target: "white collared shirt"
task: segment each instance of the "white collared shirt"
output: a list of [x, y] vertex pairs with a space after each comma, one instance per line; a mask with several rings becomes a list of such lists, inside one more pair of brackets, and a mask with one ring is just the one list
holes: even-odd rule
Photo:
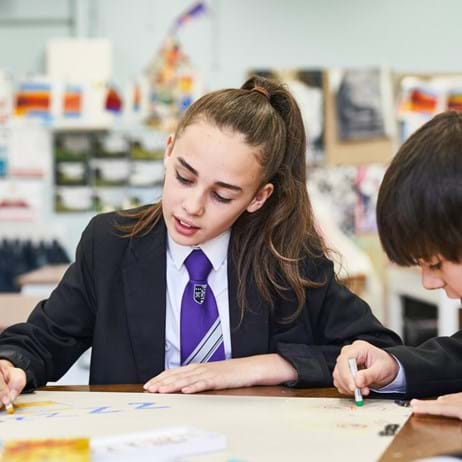
[[[166, 317], [165, 332], [166, 336], [165, 351], [165, 369], [180, 367], [180, 326], [181, 302], [184, 290], [188, 281], [189, 277], [184, 261], [194, 248], [178, 244], [168, 235], [167, 252], [167, 278]], [[208, 278], [208, 282], [215, 296], [222, 328], [225, 355], [226, 359], [231, 358], [231, 345], [229, 313], [227, 265], [228, 248], [230, 237], [230, 230], [199, 246], [209, 259], [213, 266]]]

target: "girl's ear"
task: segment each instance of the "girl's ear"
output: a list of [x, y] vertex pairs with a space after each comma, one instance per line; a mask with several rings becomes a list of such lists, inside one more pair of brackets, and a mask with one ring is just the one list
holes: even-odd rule
[[174, 142], [174, 134], [170, 134], [167, 140], [164, 156], [164, 167], [166, 167], [167, 162], [171, 155], [173, 150]]
[[255, 196], [250, 203], [246, 208], [247, 212], [252, 213], [260, 209], [264, 204], [269, 197], [270, 197], [274, 190], [274, 186], [272, 183], [268, 183], [260, 188], [257, 192]]

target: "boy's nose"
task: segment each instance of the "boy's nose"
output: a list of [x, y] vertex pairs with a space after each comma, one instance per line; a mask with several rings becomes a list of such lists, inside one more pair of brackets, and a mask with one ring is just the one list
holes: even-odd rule
[[445, 284], [443, 279], [432, 271], [423, 267], [421, 268], [422, 276], [422, 284], [425, 289], [427, 289], [431, 290], [436, 289], [443, 288]]

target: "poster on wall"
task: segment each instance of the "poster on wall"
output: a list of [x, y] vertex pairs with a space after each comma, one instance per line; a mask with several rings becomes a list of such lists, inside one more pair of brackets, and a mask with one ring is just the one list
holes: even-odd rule
[[16, 119], [10, 123], [9, 128], [7, 152], [8, 157], [7, 160], [9, 176], [27, 178], [42, 178], [48, 176], [51, 170], [51, 162], [52, 144], [50, 131], [37, 120], [27, 119], [20, 120]]
[[147, 124], [156, 129], [169, 132], [174, 130], [181, 116], [194, 100], [204, 93], [202, 82], [190, 58], [185, 52], [177, 36], [173, 34], [166, 37], [159, 51], [149, 65], [146, 75], [148, 79], [150, 91], [150, 100], [149, 114], [147, 118]]
[[326, 203], [337, 226], [348, 236], [373, 234], [377, 232], [376, 215], [376, 207], [378, 191], [386, 169], [385, 164], [370, 164], [366, 165], [326, 167], [310, 169], [307, 183], [311, 199], [313, 203], [319, 198]]
[[15, 98], [15, 116], [19, 118], [37, 118], [45, 122], [49, 122], [51, 119], [52, 95], [53, 89], [52, 82], [47, 78], [38, 76], [32, 79], [24, 81], [19, 83]]
[[402, 143], [414, 132], [437, 114], [447, 110], [462, 111], [462, 75], [403, 75], [399, 77], [398, 112], [398, 117], [400, 133], [399, 140]]
[[324, 159], [324, 108], [323, 85], [323, 74], [322, 70], [316, 69], [299, 69], [289, 70], [267, 69], [253, 69], [248, 72], [248, 76], [257, 75], [278, 80], [286, 84], [288, 88], [295, 98], [300, 108], [307, 133], [308, 146], [307, 157], [308, 164], [317, 165], [322, 163]]
[[39, 220], [43, 213], [44, 195], [44, 188], [42, 182], [34, 179], [14, 179], [10, 178], [0, 180], [0, 222], [35, 222]]
[[7, 168], [8, 146], [8, 129], [0, 124], [0, 178], [7, 176]]
[[193, 101], [204, 94], [203, 82], [193, 63], [193, 59], [187, 54], [180, 40], [181, 33], [191, 22], [208, 15], [210, 11], [207, 2], [197, 1], [176, 17], [168, 29], [166, 36], [147, 67], [146, 74], [149, 91], [149, 106], [146, 121], [148, 125], [158, 130], [170, 132], [174, 130], [181, 116]]
[[346, 235], [350, 236], [355, 234], [355, 209], [357, 200], [355, 187], [356, 173], [356, 166], [339, 166], [337, 167], [323, 167], [310, 169], [307, 180], [307, 184], [310, 196], [313, 202], [318, 197], [322, 197], [326, 202], [337, 225]]
[[336, 83], [335, 96], [337, 123], [337, 136], [340, 141], [355, 141], [368, 140], [390, 136], [387, 127], [387, 121], [392, 117], [389, 97], [391, 96], [391, 81], [387, 73], [379, 69], [349, 69], [338, 71], [334, 79], [334, 71], [331, 76]]
[[356, 170], [355, 187], [356, 194], [355, 215], [355, 232], [357, 235], [372, 234], [377, 233], [376, 210], [377, 199], [379, 188], [384, 176], [386, 168], [384, 164], [359, 165]]
[[0, 178], [7, 176], [8, 143], [10, 130], [9, 127], [9, 123], [11, 119], [13, 110], [13, 86], [12, 77], [7, 72], [0, 70]]

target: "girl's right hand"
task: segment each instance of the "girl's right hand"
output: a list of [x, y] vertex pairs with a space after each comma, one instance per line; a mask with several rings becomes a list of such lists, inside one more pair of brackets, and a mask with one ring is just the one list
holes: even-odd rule
[[26, 383], [26, 375], [24, 370], [15, 367], [10, 361], [1, 359], [0, 362], [0, 409], [8, 402], [12, 403], [25, 387]]

